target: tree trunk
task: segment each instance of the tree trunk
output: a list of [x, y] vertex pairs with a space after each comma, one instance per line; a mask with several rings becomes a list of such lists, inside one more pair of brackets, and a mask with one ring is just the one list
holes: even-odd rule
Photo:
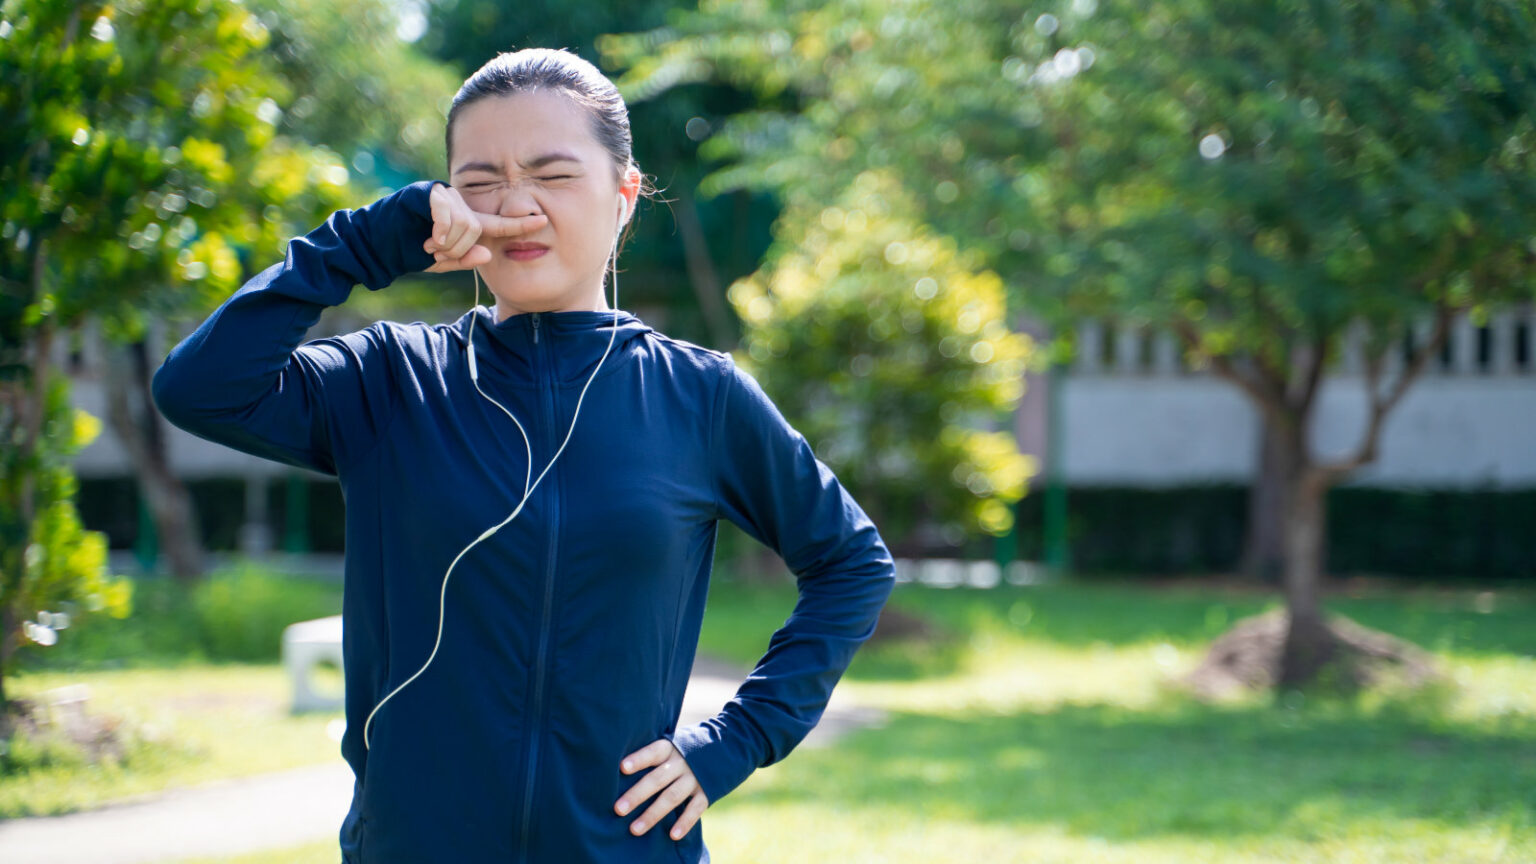
[[724, 349], [730, 345], [732, 324], [724, 300], [717, 269], [712, 258], [693, 197], [685, 190], [681, 190], [674, 213], [684, 249], [686, 267], [711, 339], [715, 346]]
[[14, 732], [10, 719], [10, 705], [5, 690], [5, 671], [9, 671], [9, 658], [17, 646], [15, 637], [16, 619], [13, 604], [8, 595], [7, 600], [0, 610], [0, 741], [8, 741]]
[[172, 576], [181, 584], [189, 587], [204, 576], [204, 556], [199, 542], [195, 514], [188, 491], [171, 470], [165, 449], [162, 420], [150, 396], [150, 375], [148, 351], [143, 340], [119, 349], [105, 348], [102, 355], [121, 354], [119, 362], [108, 362], [104, 371], [109, 421], [132, 462], [140, 491], [151, 512], [158, 535], [159, 547], [166, 556]]
[[1269, 423], [1261, 423], [1258, 466], [1250, 490], [1245, 545], [1239, 572], [1244, 580], [1274, 585], [1283, 585], [1285, 569], [1285, 520], [1287, 511], [1286, 496], [1289, 484], [1298, 471], [1292, 450], [1284, 446], [1282, 440]]
[[[7, 461], [17, 466], [19, 477], [8, 478], [0, 487], [10, 499], [0, 509], [12, 515], [14, 522], [3, 526], [4, 535], [0, 535], [0, 588], [0, 680], [9, 672], [12, 659], [19, 646], [16, 630], [19, 623], [16, 607], [24, 576], [25, 551], [31, 540], [31, 528], [36, 515], [36, 470], [32, 463], [41, 439], [47, 405], [48, 376], [54, 333], [53, 322], [46, 316], [32, 331], [31, 344], [23, 347], [21, 358], [29, 367], [25, 378], [18, 378], [0, 390], [7, 404], [0, 406], [0, 431], [16, 450]], [[33, 245], [30, 278], [31, 298], [40, 296], [42, 256], [40, 239]], [[0, 687], [0, 718], [9, 718], [10, 704]]]
[[1295, 474], [1287, 492], [1288, 504], [1285, 531], [1285, 590], [1289, 616], [1289, 624], [1277, 680], [1280, 688], [1299, 687], [1311, 682], [1333, 654], [1333, 639], [1323, 620], [1320, 599], [1324, 526], [1326, 522], [1326, 476], [1302, 462], [1304, 468]]

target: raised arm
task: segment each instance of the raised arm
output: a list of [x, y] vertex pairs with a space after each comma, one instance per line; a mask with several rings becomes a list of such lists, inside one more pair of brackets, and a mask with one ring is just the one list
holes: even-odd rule
[[356, 283], [377, 291], [405, 273], [426, 269], [435, 259], [423, 246], [433, 227], [429, 198], [434, 181], [422, 181], [404, 187], [360, 209], [336, 211], [322, 226], [289, 242], [285, 260], [256, 274], [171, 351], [152, 379], [152, 395], [162, 414], [176, 425], [196, 435], [254, 455], [335, 475], [338, 465], [365, 452], [380, 435], [392, 414], [396, 397], [383, 365], [368, 359], [382, 350], [384, 331], [376, 326], [358, 332], [300, 344], [325, 307], [343, 304]]
[[833, 689], [860, 646], [872, 634], [880, 612], [894, 584], [894, 564], [874, 524], [750, 376], [729, 363], [716, 404], [712, 449], [719, 513], [777, 552], [796, 575], [799, 597], [790, 617], [772, 636], [768, 648], [755, 669], [719, 714], [670, 735], [712, 805], [760, 768], [784, 758], [819, 721]]

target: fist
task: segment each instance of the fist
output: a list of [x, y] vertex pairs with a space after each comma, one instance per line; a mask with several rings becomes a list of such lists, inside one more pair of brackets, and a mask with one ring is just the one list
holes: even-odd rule
[[423, 242], [423, 249], [434, 256], [435, 262], [424, 271], [437, 273], [470, 269], [487, 264], [494, 258], [491, 249], [477, 242], [483, 237], [513, 237], [531, 233], [543, 227], [549, 220], [542, 214], [511, 218], [475, 211], [464, 201], [458, 190], [450, 186], [434, 184], [430, 193], [430, 207], [433, 223], [431, 235]]

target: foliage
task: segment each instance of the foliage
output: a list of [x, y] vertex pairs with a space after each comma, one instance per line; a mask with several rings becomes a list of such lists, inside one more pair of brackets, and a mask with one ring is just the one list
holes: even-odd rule
[[[91, 315], [117, 340], [137, 340], [151, 317], [223, 298], [242, 281], [241, 254], [253, 249], [281, 249], [288, 214], [329, 214], [347, 193], [348, 173], [334, 153], [282, 137], [275, 128], [287, 91], [262, 63], [269, 33], [257, 18], [234, 0], [126, 0], [112, 3], [53, 0], [6, 0], [0, 11], [0, 107], [14, 133], [0, 139], [0, 394], [0, 438], [7, 442], [6, 498], [0, 503], [1, 631], [21, 625], [12, 614], [22, 600], [23, 566], [50, 575], [51, 595], [98, 594], [105, 547], [101, 536], [79, 530], [72, 503], [73, 483], [57, 481], [57, 453], [71, 446], [60, 390], [67, 384], [49, 370], [56, 340]], [[0, 632], [0, 675], [4, 672], [16, 634]], [[52, 542], [27, 546], [34, 535]]]
[[[132, 606], [132, 585], [126, 579], [108, 575], [106, 539], [99, 533], [83, 530], [74, 506], [76, 482], [71, 466], [74, 455], [99, 434], [99, 423], [92, 416], [69, 405], [67, 382], [58, 375], [49, 379], [42, 445], [33, 455], [34, 465], [31, 471], [20, 471], [21, 450], [13, 447], [0, 448], [0, 487], [5, 491], [0, 496], [0, 517], [9, 532], [26, 525], [31, 532], [24, 542], [8, 536], [4, 544], [3, 588], [5, 601], [19, 616], [18, 633], [0, 634], [11, 639], [24, 636], [21, 646], [50, 646], [72, 637], [74, 628], [98, 612], [120, 620], [129, 614]], [[31, 520], [9, 510], [21, 497], [20, 483], [27, 481], [34, 484], [30, 501], [37, 511]]]
[[324, 616], [340, 614], [339, 593], [326, 586], [277, 576], [258, 567], [244, 567], [220, 574], [198, 586], [192, 604], [198, 643], [210, 658], [250, 662], [271, 661], [280, 658], [282, 633], [289, 624]]
[[1003, 285], [995, 274], [980, 269], [947, 238], [935, 235], [904, 216], [911, 208], [899, 183], [870, 171], [824, 208], [787, 211], [779, 222], [777, 252], [756, 275], [733, 284], [729, 295], [745, 325], [744, 359], [776, 402], [870, 514], [891, 542], [911, 542], [920, 527], [937, 528], [949, 546], [978, 531], [1001, 535], [1013, 527], [1011, 505], [1021, 494], [1033, 461], [1017, 453], [1010, 431], [997, 431], [1020, 396], [1030, 341], [1005, 326]]
[[[1446, 338], [1453, 318], [1536, 296], [1536, 30], [1536, 7], [1525, 0], [1369, 0], [1232, 3], [1215, 0], [1059, 0], [1027, 9], [1001, 0], [780, 0], [737, 3], [705, 0], [696, 13], [674, 17], [666, 27], [608, 40], [609, 57], [629, 69], [623, 85], [641, 90], [716, 79], [778, 99], [782, 107], [732, 117], [704, 153], [729, 162], [705, 182], [708, 189], [769, 188], [782, 192], [788, 208], [813, 208], [872, 169], [899, 178], [913, 198], [912, 220], [960, 242], [1008, 284], [1011, 301], [1068, 333], [1079, 314], [1124, 318], [1176, 334], [1193, 361], [1243, 389], [1285, 464], [1276, 470], [1293, 621], [1315, 621], [1325, 490], [1376, 457], [1384, 421]], [[1319, 381], [1356, 335], [1368, 407], [1356, 447], [1342, 457], [1322, 457], [1309, 440]], [[1286, 678], [1305, 676], [1303, 638], [1286, 651]]]
[[341, 614], [341, 585], [321, 579], [292, 576], [263, 564], [241, 560], [218, 568], [189, 591], [169, 578], [155, 575], [130, 579], [134, 614], [120, 620], [105, 620], [50, 649], [23, 656], [19, 669], [24, 672], [175, 665], [185, 662], [279, 662], [282, 631], [291, 623]]
[[329, 212], [343, 196], [348, 175], [336, 155], [279, 137], [274, 127], [287, 92], [259, 63], [268, 32], [245, 8], [232, 2], [65, 3], [54, 0], [13, 0], [5, 6], [9, 33], [0, 44], [0, 80], [6, 80], [3, 110], [22, 133], [0, 144], [7, 243], [0, 260], [8, 286], [32, 273], [25, 255], [46, 248], [41, 296], [29, 298], [31, 323], [47, 315], [61, 331], [91, 313], [122, 334], [138, 332], [145, 314], [175, 309], [187, 287], [221, 298], [240, 283], [239, 248], [279, 248], [285, 238], [279, 218], [286, 211]]
[[461, 80], [450, 67], [426, 57], [398, 34], [402, 4], [383, 0], [332, 0], [328, 2], [302, 2], [298, 0], [246, 0], [270, 35], [268, 48], [274, 69], [295, 97], [287, 105], [276, 128], [287, 137], [322, 144], [345, 157], [360, 180], [374, 179], [376, 188], [364, 193], [372, 201], [389, 189], [425, 177], [446, 176], [442, 135], [448, 105]]
[[629, 65], [628, 86], [720, 79], [765, 92], [794, 94], [796, 109], [734, 117], [711, 142], [706, 155], [737, 160], [709, 180], [714, 189], [744, 184], [782, 189], [791, 203], [816, 200], [872, 167], [899, 175], [916, 197], [915, 218], [967, 241], [1032, 308], [1116, 313], [1197, 327], [1201, 351], [1247, 352], [1283, 365], [1285, 345], [1300, 336], [1336, 335], [1341, 325], [1362, 317], [1385, 346], [1411, 316], [1439, 301], [1460, 309], [1530, 292], [1536, 213], [1525, 205], [1536, 193], [1536, 17], [1528, 3], [1379, 2], [1222, 4], [1203, 0], [1075, 0], [1025, 11], [1000, 0], [787, 2], [709, 3], [665, 29], [609, 40], [612, 57]]

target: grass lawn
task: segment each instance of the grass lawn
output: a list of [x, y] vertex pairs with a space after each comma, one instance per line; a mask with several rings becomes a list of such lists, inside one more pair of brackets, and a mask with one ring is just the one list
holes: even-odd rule
[[[1236, 619], [1274, 606], [1274, 595], [1206, 587], [1164, 588], [1092, 583], [974, 590], [898, 586], [892, 604], [934, 620], [950, 636], [936, 647], [870, 643], [859, 655], [838, 689], [889, 712], [885, 725], [853, 732], [829, 749], [805, 749], [758, 772], [704, 815], [704, 837], [717, 861], [747, 864], [788, 861], [905, 862], [961, 861], [1076, 862], [1536, 862], [1536, 599], [1532, 592], [1384, 592], [1328, 598], [1328, 608], [1433, 649], [1453, 676], [1450, 686], [1412, 696], [1379, 693], [1354, 701], [1256, 697], [1203, 706], [1172, 692], [1164, 682], [1196, 664], [1202, 648]], [[21, 692], [85, 680], [97, 701], [124, 710], [158, 711], [176, 746], [122, 776], [73, 774], [55, 782], [33, 774], [0, 777], [0, 814], [16, 814], [44, 801], [65, 805], [139, 784], [146, 787], [339, 758], [323, 717], [288, 718], [280, 712], [283, 678], [275, 665], [215, 667], [204, 664], [173, 671], [36, 672], [17, 679]], [[793, 604], [792, 586], [753, 589], [720, 582], [712, 594], [700, 651], [747, 664], [755, 660]], [[334, 836], [304, 847], [222, 860], [242, 864], [336, 864]], [[166, 706], [173, 681], [206, 701]]]

